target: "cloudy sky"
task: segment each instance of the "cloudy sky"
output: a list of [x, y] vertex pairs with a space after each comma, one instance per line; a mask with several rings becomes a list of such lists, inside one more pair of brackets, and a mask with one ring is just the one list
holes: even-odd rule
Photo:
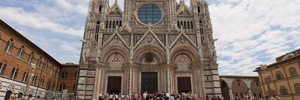
[[[269, 64], [275, 62], [275, 58], [288, 52], [294, 51], [300, 47], [300, 0], [206, 0], [210, 3], [209, 7], [213, 26], [214, 38], [219, 39], [216, 43], [219, 67], [219, 71], [221, 75], [258, 75], [253, 72], [254, 68], [261, 64]], [[79, 39], [82, 39], [89, 0], [1, 0], [0, 7], [0, 18], [51, 55], [60, 62], [63, 63], [71, 62], [78, 63], [81, 46]], [[121, 7], [123, 7], [123, 3], [122, 0], [118, 0]], [[190, 0], [185, 0], [185, 3], [189, 6]], [[110, 0], [111, 5], [115, 0]]]

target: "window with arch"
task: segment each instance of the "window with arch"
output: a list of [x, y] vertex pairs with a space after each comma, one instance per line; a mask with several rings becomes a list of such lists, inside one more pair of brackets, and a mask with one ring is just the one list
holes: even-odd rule
[[291, 78], [292, 77], [298, 76], [297, 75], [297, 73], [295, 68], [293, 67], [292, 66], [289, 70]]
[[99, 12], [101, 15], [102, 10], [102, 6], [100, 4], [99, 8]]
[[7, 41], [6, 46], [4, 50], [6, 53], [10, 53], [13, 47], [13, 39], [11, 39]]
[[31, 78], [33, 78], [32, 81], [32, 85], [35, 85], [36, 80], [37, 76], [35, 75]]
[[240, 80], [237, 80], [237, 83], [239, 87], [240, 85]]
[[67, 77], [68, 72], [64, 71], [62, 74], [62, 79], [66, 79]]
[[199, 15], [200, 13], [201, 9], [200, 11], [200, 6], [198, 6], [198, 11]]
[[28, 74], [29, 73], [24, 72], [23, 75], [22, 82], [26, 82]]
[[44, 70], [46, 73], [48, 65], [48, 61], [46, 61], [46, 63], [44, 65]]
[[50, 89], [51, 82], [50, 78], [47, 82], [46, 89]]
[[256, 84], [256, 86], [259, 86], [259, 81], [257, 80], [255, 80]]
[[1, 76], [4, 72], [6, 66], [7, 65], [0, 62], [0, 74]]
[[55, 90], [55, 83], [53, 83], [52, 86], [52, 90]]
[[[97, 21], [96, 28], [96, 33], [99, 33], [100, 23], [100, 21]], [[96, 40], [96, 37], [95, 38]], [[97, 36], [97, 38], [98, 38], [98, 37]]]
[[13, 68], [11, 72], [11, 76], [10, 77], [11, 79], [15, 79], [16, 74], [18, 73], [18, 69]]
[[50, 75], [54, 74], [53, 73], [54, 66], [52, 66], [50, 70]]
[[55, 77], [57, 77], [58, 71], [57, 69], [55, 72]]
[[24, 50], [24, 46], [21, 46], [18, 50], [17, 57], [21, 59], [22, 59], [24, 52], [25, 48]]
[[300, 84], [298, 83], [297, 82], [294, 86], [295, 90], [296, 93], [300, 93]]
[[279, 70], [278, 72], [277, 70], [276, 75], [277, 80], [279, 80], [283, 79], [283, 76], [281, 72]]
[[287, 91], [286, 87], [282, 86], [280, 88], [280, 94], [283, 95], [287, 95], [288, 93], [288, 89]]
[[35, 53], [31, 52], [28, 57], [28, 58], [27, 62], [30, 63], [31, 63], [34, 56], [34, 54]]
[[65, 83], [62, 83], [60, 86], [60, 91], [63, 91], [65, 88]]
[[40, 57], [37, 61], [36, 67], [39, 68], [40, 68], [41, 62], [42, 62], [42, 58]]
[[40, 80], [40, 85], [39, 83], [40, 87], [43, 87], [44, 79], [44, 75]]

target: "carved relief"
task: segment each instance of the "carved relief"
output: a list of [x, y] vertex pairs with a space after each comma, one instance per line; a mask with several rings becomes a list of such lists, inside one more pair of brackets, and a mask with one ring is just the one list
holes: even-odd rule
[[175, 62], [176, 65], [178, 69], [176, 70], [188, 70], [189, 66], [191, 62], [189, 58], [185, 55], [180, 55], [176, 57]]
[[130, 45], [131, 39], [131, 35], [129, 34], [123, 34], [120, 36], [122, 36], [124, 40], [127, 44], [128, 45], [130, 46], [131, 44]]
[[108, 61], [110, 67], [122, 67], [122, 65], [124, 62], [124, 60], [123, 60], [121, 55], [119, 54], [115, 54], [111, 56]]

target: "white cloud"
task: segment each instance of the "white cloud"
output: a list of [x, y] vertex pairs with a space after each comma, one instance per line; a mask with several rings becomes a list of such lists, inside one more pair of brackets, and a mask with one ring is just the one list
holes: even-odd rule
[[6, 21], [10, 21], [18, 24], [24, 26], [39, 29], [43, 29], [48, 30], [54, 32], [66, 34], [78, 36], [82, 36], [83, 30], [81, 29], [74, 29], [71, 27], [66, 26], [53, 21], [45, 16], [38, 14], [40, 13], [33, 12], [29, 12], [23, 11], [25, 10], [21, 8], [5, 7], [0, 7], [0, 13], [1, 11], [0, 17], [4, 19]]
[[214, 37], [219, 39], [216, 43], [217, 50], [219, 58], [218, 64], [220, 63], [219, 68], [225, 70], [220, 70], [220, 74], [252, 75], [258, 75], [252, 71], [260, 64], [269, 64], [275, 62], [275, 58], [288, 52], [298, 49], [300, 47], [299, 36], [300, 38], [300, 33], [298, 29], [300, 28], [300, 7], [298, 6], [300, 2], [296, 0], [290, 0], [288, 3], [284, 0], [262, 0], [226, 0], [224, 1], [218, 0], [219, 4], [210, 4], [210, 10], [214, 32]]

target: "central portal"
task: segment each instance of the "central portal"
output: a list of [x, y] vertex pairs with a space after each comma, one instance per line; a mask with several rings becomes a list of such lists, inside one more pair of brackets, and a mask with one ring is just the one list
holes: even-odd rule
[[153, 93], [158, 90], [158, 77], [157, 72], [142, 72], [141, 75], [142, 76], [141, 79], [141, 92], [145, 92], [147, 91], [149, 93]]

